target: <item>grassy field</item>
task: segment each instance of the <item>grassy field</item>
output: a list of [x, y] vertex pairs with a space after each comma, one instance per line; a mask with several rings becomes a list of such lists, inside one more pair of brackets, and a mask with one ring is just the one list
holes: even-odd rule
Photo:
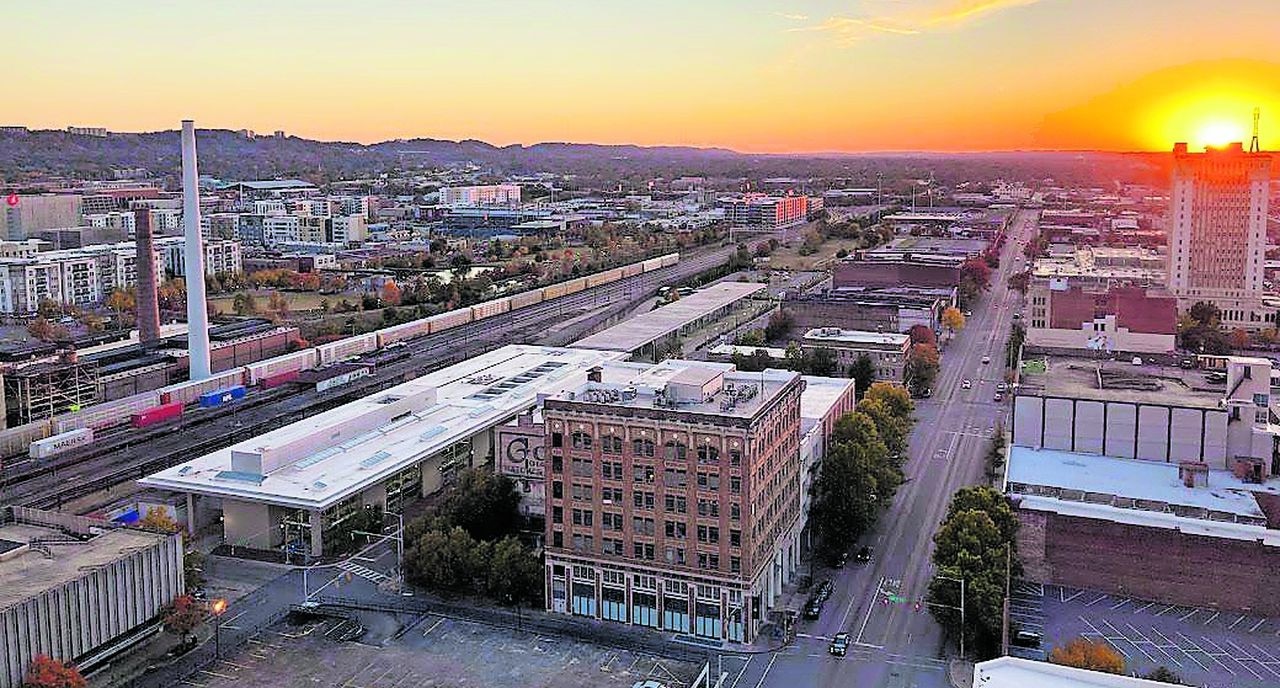
[[[307, 310], [318, 309], [322, 300], [327, 300], [331, 305], [335, 305], [344, 298], [353, 303], [357, 303], [362, 295], [356, 292], [349, 292], [341, 294], [321, 294], [314, 292], [303, 292], [279, 291], [288, 301], [291, 310]], [[222, 294], [209, 299], [216, 309], [228, 314], [233, 313], [234, 294]], [[259, 309], [264, 309], [274, 290], [266, 289], [249, 291], [257, 302]]]
[[781, 246], [770, 255], [769, 266], [774, 269], [803, 270], [827, 267], [828, 263], [832, 262], [841, 249], [851, 252], [859, 247], [859, 239], [830, 239], [821, 244], [816, 253], [805, 256], [798, 255], [803, 242], [797, 239], [791, 242], [792, 246]]

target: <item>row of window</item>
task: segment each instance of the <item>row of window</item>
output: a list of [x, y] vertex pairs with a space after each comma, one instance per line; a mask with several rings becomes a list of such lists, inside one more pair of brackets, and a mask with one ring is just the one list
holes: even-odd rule
[[[718, 463], [721, 455], [720, 447], [707, 441], [696, 445], [696, 455], [699, 463]], [[590, 450], [596, 445], [596, 438], [590, 433], [583, 431], [572, 431], [569, 438], [569, 446], [576, 450]], [[688, 445], [675, 440], [669, 440], [663, 446], [663, 458], [670, 460], [682, 460], [688, 457]], [[622, 454], [624, 442], [621, 437], [614, 435], [604, 435], [599, 438], [600, 450], [605, 454]], [[634, 438], [632, 442], [632, 454], [638, 456], [655, 457], [657, 447], [653, 440], [645, 438]], [[743, 453], [737, 448], [732, 448], [727, 451], [730, 465], [740, 465]], [[552, 432], [552, 448], [564, 446], [563, 433]]]

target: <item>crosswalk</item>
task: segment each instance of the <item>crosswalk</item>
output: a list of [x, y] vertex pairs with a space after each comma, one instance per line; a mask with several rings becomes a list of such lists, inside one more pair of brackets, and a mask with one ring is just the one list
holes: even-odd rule
[[380, 572], [350, 561], [344, 561], [337, 564], [337, 568], [343, 571], [370, 581], [377, 585], [390, 581], [391, 577]]

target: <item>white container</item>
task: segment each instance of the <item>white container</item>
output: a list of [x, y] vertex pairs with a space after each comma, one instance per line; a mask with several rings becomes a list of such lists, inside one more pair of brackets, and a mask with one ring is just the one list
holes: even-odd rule
[[32, 458], [41, 459], [48, 458], [72, 449], [92, 443], [94, 438], [94, 432], [92, 428], [81, 428], [32, 442], [29, 448], [29, 453]]

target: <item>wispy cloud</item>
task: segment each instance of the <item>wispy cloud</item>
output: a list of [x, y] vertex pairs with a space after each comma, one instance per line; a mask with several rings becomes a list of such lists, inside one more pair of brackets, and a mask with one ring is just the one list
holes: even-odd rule
[[[841, 44], [850, 45], [877, 34], [913, 35], [955, 28], [980, 18], [1012, 8], [1034, 4], [1040, 0], [881, 0], [862, 0], [857, 14], [836, 14], [817, 23], [786, 29], [791, 32], [808, 31], [826, 33]], [[803, 15], [780, 15], [798, 21]]]
[[810, 19], [809, 15], [804, 14], [780, 12], [774, 12], [775, 16], [792, 21], [806, 21]]

